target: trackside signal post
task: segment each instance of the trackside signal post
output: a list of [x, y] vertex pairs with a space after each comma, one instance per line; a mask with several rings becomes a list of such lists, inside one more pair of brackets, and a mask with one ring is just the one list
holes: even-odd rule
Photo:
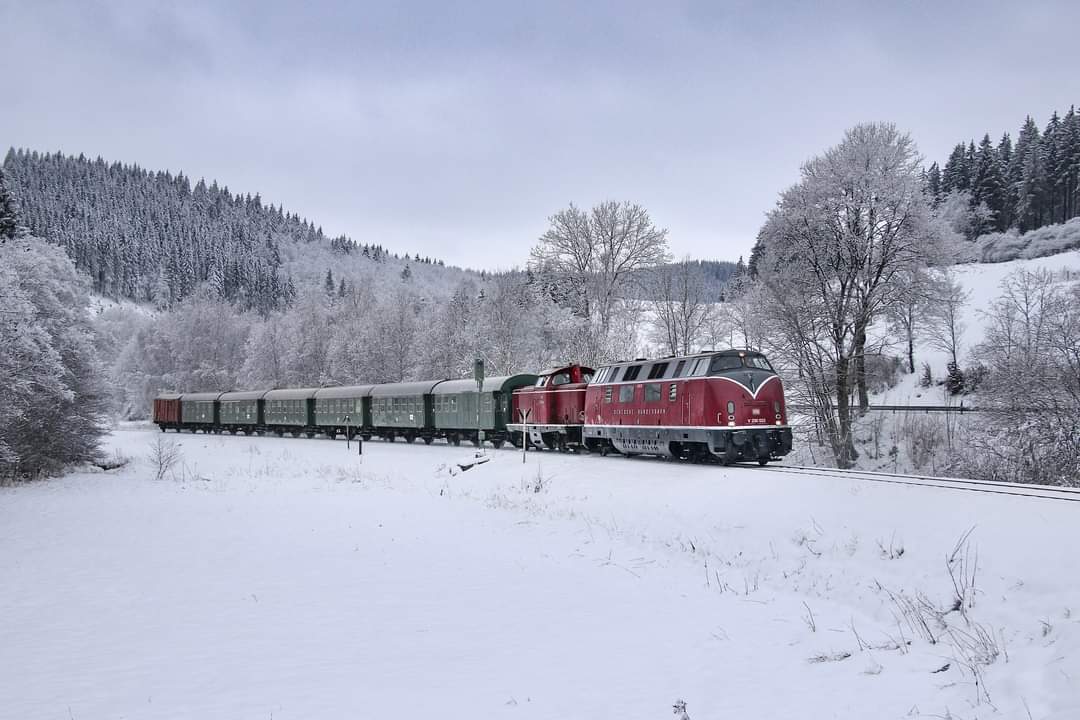
[[477, 447], [482, 449], [484, 440], [484, 435], [480, 421], [480, 409], [482, 394], [482, 388], [485, 374], [484, 361], [480, 358], [474, 359], [474, 378], [477, 384], [476, 412], [477, 432]]
[[526, 461], [526, 455], [528, 443], [528, 426], [527, 421], [532, 409], [528, 408], [523, 410], [519, 410], [519, 414], [521, 418], [523, 427], [522, 438], [522, 450], [523, 452], [522, 459], [523, 465]]

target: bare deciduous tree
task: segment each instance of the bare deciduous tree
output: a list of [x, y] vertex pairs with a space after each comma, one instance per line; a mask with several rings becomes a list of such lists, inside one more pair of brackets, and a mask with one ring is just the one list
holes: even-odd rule
[[698, 347], [712, 309], [705, 280], [699, 268], [692, 263], [688, 257], [683, 262], [658, 266], [651, 271], [648, 286], [649, 306], [655, 315], [658, 335], [669, 355], [689, 355], [694, 347]]
[[803, 165], [801, 182], [784, 192], [761, 232], [765, 253], [757, 268], [772, 307], [772, 315], [799, 364], [804, 381], [818, 385], [811, 392], [840, 466], [851, 466], [856, 456], [852, 435], [851, 396], [857, 388], [861, 405], [867, 405], [864, 361], [868, 326], [901, 296], [903, 275], [925, 264], [932, 248], [930, 209], [922, 187], [919, 156], [911, 138], [888, 123], [858, 125], [847, 132], [842, 143]]
[[553, 279], [561, 294], [579, 316], [588, 320], [594, 328], [593, 360], [603, 359], [617, 306], [640, 271], [667, 261], [667, 230], [655, 227], [645, 207], [627, 202], [604, 201], [587, 212], [572, 205], [550, 217], [550, 226], [532, 252], [532, 269]]

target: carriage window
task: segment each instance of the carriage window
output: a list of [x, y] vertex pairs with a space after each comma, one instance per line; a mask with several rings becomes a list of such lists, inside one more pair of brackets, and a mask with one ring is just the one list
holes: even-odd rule
[[659, 383], [649, 383], [645, 385], [645, 391], [644, 396], [645, 402], [660, 402], [662, 391], [662, 385]]
[[631, 381], [635, 380], [638, 376], [640, 372], [642, 366], [638, 365], [633, 366], [628, 366], [622, 378], [623, 381]]
[[570, 377], [568, 373], [564, 372], [555, 375], [552, 379], [552, 385], [556, 386], [569, 383], [570, 381]]
[[709, 366], [709, 375], [732, 370], [742, 367], [742, 360], [740, 357], [731, 355], [722, 355], [713, 357]]
[[677, 395], [677, 387], [678, 387], [677, 383], [670, 383], [669, 388], [669, 401], [675, 402]]
[[610, 386], [605, 387], [604, 394], [604, 402], [609, 404], [612, 400], [612, 386], [608, 385]]
[[657, 363], [652, 366], [648, 375], [648, 379], [654, 379], [663, 377], [670, 363], [664, 363]]
[[634, 385], [624, 385], [619, 388], [619, 403], [633, 402], [634, 398]]

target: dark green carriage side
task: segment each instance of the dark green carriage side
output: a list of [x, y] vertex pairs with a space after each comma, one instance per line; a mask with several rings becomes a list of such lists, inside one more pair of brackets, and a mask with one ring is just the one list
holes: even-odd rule
[[284, 389], [267, 391], [263, 397], [264, 407], [264, 418], [266, 426], [314, 427], [315, 423], [314, 412], [314, 395], [317, 388], [303, 388], [299, 389]]
[[479, 428], [488, 431], [504, 431], [510, 421], [512, 392], [515, 388], [534, 385], [539, 376], [530, 374], [507, 375], [486, 378], [479, 393], [474, 379], [446, 381], [437, 385], [432, 392], [435, 429], [444, 430], [477, 430], [477, 403], [479, 399]]
[[316, 391], [314, 398], [315, 425], [321, 427], [371, 427], [371, 401], [370, 394], [375, 385], [362, 385], [322, 388]]
[[259, 426], [264, 424], [264, 416], [262, 398], [266, 391], [254, 391], [232, 392], [222, 394], [218, 401], [220, 423], [224, 426]]
[[199, 425], [214, 426], [219, 423], [218, 400], [222, 393], [218, 392], [211, 393], [187, 393], [182, 395], [180, 399], [181, 407], [181, 423], [188, 425]]
[[383, 428], [413, 430], [434, 430], [431, 390], [442, 381], [422, 381], [377, 385], [371, 389], [371, 425], [375, 428]]

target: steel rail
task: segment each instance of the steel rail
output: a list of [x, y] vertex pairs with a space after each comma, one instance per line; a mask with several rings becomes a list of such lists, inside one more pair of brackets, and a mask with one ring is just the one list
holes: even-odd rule
[[1074, 488], [980, 480], [885, 473], [873, 471], [852, 470], [803, 466], [771, 466], [751, 469], [762, 471], [772, 471], [820, 477], [832, 477], [922, 487], [933, 487], [944, 489], [1076, 502], [1080, 502], [1080, 489]]

